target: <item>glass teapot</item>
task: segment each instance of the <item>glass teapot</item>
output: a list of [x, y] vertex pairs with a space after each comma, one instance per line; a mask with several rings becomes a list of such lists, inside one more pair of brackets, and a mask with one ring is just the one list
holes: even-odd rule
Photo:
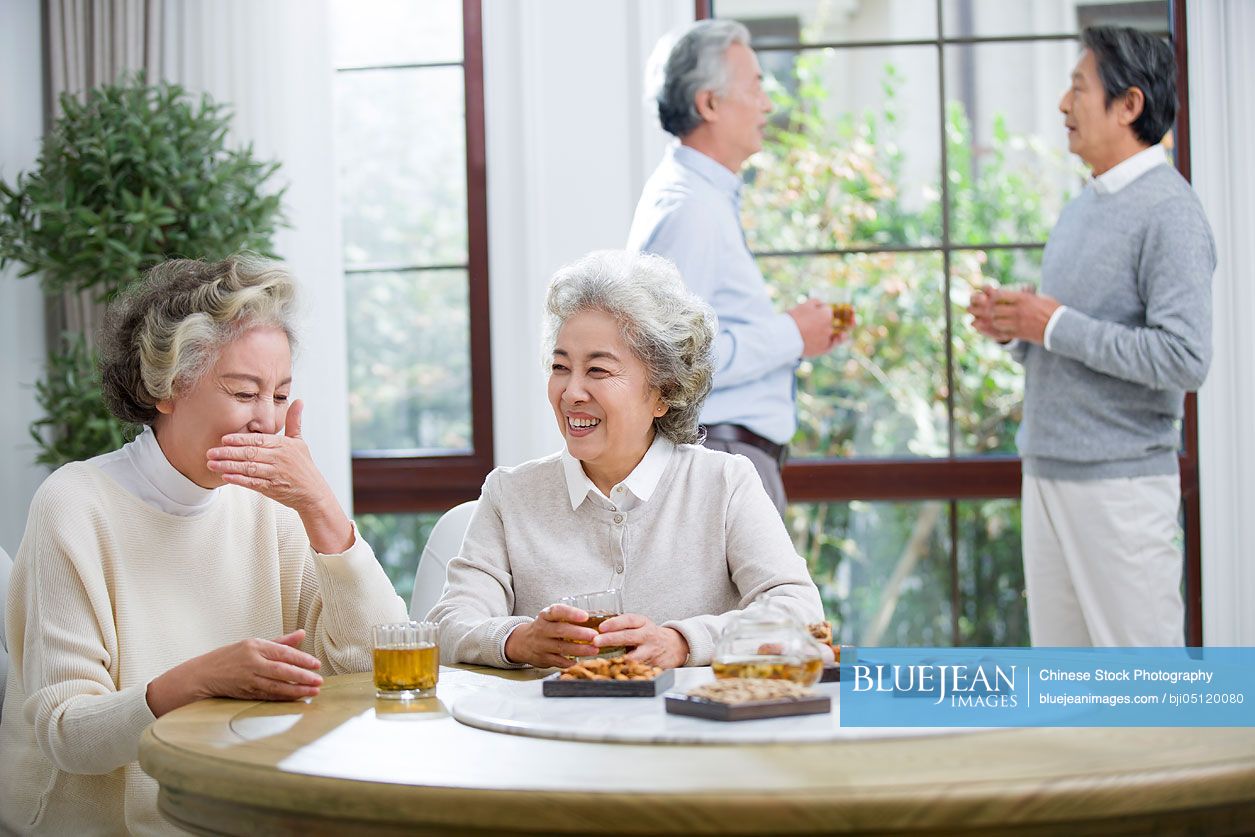
[[787, 679], [809, 687], [820, 679], [823, 667], [822, 647], [794, 617], [780, 606], [768, 602], [753, 604], [732, 620], [721, 634], [713, 653], [712, 668], [716, 678], [744, 678]]

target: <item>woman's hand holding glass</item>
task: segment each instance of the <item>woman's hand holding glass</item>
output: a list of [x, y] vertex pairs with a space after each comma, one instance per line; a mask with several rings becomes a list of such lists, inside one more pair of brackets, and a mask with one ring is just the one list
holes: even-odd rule
[[221, 476], [224, 482], [250, 488], [300, 513], [312, 547], [320, 554], [340, 554], [354, 544], [353, 528], [312, 458], [308, 446], [301, 437], [302, 400], [295, 400], [288, 411], [283, 434], [253, 433], [236, 433], [223, 436], [221, 445], [207, 451], [207, 468]]
[[687, 641], [681, 633], [673, 628], [659, 626], [642, 614], [626, 613], [607, 620], [600, 625], [600, 633], [593, 641], [597, 647], [623, 646], [631, 649], [627, 655], [631, 659], [666, 668], [676, 668], [684, 665], [690, 655]]
[[251, 638], [224, 646], [184, 662], [151, 681], [147, 688], [147, 701], [154, 716], [159, 717], [172, 710], [204, 698], [219, 697], [259, 700], [294, 700], [317, 695], [323, 681], [317, 671], [322, 664], [317, 658], [298, 649], [306, 634], [302, 628], [274, 640]]
[[504, 650], [506, 658], [513, 663], [528, 664], [538, 668], [555, 667], [566, 668], [578, 662], [571, 657], [597, 656], [598, 648], [593, 644], [598, 636], [597, 631], [578, 625], [590, 617], [586, 611], [564, 604], [553, 604], [541, 611], [534, 621], [517, 626], [509, 636]]

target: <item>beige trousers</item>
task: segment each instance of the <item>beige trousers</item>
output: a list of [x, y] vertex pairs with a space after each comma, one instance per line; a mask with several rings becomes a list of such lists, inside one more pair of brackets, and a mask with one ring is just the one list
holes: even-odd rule
[[1184, 559], [1179, 544], [1179, 477], [1165, 476], [1079, 481], [1045, 479], [1024, 475], [1022, 498], [1022, 538], [1031, 640], [1034, 646], [1182, 646], [1184, 642], [1184, 607], [1180, 591]]

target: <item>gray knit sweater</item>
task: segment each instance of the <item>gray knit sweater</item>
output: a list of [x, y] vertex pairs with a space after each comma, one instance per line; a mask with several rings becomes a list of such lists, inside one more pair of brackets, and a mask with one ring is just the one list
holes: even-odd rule
[[1037, 344], [1019, 344], [1014, 352], [1026, 369], [1024, 418], [1016, 440], [1027, 474], [1045, 478], [1079, 480], [1175, 474], [1184, 392], [1201, 386], [1211, 359], [1211, 278], [1216, 265], [1214, 240], [1199, 200], [1183, 177], [1168, 165], [1158, 165], [1112, 195], [1088, 188], [1065, 208], [1044, 250], [1041, 292], [1068, 306], [1052, 330], [1050, 351]]
[[642, 614], [683, 634], [690, 647], [689, 665], [708, 665], [717, 638], [733, 612], [768, 597], [808, 624], [823, 619], [819, 593], [749, 459], [690, 445], [677, 445], [650, 499], [625, 513], [589, 497], [573, 511], [560, 458], [557, 454], [511, 468], [497, 468], [488, 477], [458, 556], [449, 561], [445, 590], [428, 618], [439, 621], [442, 660], [512, 667], [502, 654], [508, 632], [563, 596], [620, 587], [626, 611]]

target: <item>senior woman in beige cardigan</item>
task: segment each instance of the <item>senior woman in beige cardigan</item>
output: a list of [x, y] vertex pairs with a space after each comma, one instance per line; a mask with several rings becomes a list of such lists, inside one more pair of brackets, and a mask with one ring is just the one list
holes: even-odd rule
[[[566, 447], [559, 453], [514, 467], [495, 469], [487, 478], [459, 554], [449, 562], [446, 589], [428, 618], [439, 620], [443, 660], [498, 666], [566, 667], [604, 647], [631, 646], [630, 657], [668, 667], [709, 664], [717, 636], [736, 611], [769, 599], [806, 623], [823, 619], [819, 594], [749, 459], [699, 447], [698, 415], [712, 382], [713, 313], [685, 288], [676, 267], [658, 256], [605, 250], [562, 268], [553, 278], [547, 297], [546, 359], [549, 364], [548, 397]], [[579, 626], [586, 613], [554, 602], [565, 596], [610, 588], [621, 589], [625, 612], [593, 629]]]

